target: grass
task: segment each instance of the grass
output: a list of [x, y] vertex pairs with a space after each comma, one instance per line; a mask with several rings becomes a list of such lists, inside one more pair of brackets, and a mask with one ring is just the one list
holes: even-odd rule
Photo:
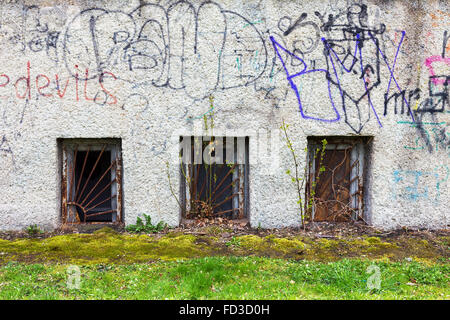
[[[154, 235], [120, 233], [108, 228], [103, 228], [91, 234], [67, 234], [40, 239], [32, 238], [21, 238], [14, 240], [0, 240], [0, 299], [445, 299], [450, 300], [449, 279], [450, 272], [448, 236], [438, 236], [428, 239], [406, 236], [390, 238], [355, 236], [326, 239], [302, 236], [283, 238], [273, 236], [245, 235], [230, 237], [221, 237], [223, 230], [218, 229], [204, 235], [185, 234], [178, 232]], [[77, 265], [80, 271], [80, 289], [71, 289], [67, 286], [70, 265]], [[370, 289], [368, 285], [379, 270], [381, 282], [379, 289]]]
[[[259, 257], [230, 257], [207, 257], [176, 261], [162, 261], [149, 263], [125, 264], [100, 264], [80, 265], [81, 276], [80, 289], [68, 289], [66, 282], [68, 278], [67, 264], [30, 264], [15, 262], [9, 262], [0, 267], [0, 299], [446, 299], [450, 298], [449, 282], [450, 266], [446, 264], [431, 264], [412, 261], [395, 262], [348, 259], [328, 263], [304, 260], [298, 261]], [[380, 289], [369, 289], [366, 284], [371, 274], [367, 272], [369, 266], [374, 264], [379, 268], [381, 279]]]

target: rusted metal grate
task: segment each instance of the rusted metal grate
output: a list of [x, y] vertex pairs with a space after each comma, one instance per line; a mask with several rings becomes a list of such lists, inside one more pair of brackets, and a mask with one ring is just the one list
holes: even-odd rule
[[[312, 210], [311, 214], [314, 221], [348, 221], [352, 220], [363, 219], [363, 179], [364, 157], [364, 146], [361, 139], [353, 139], [331, 138], [327, 138], [328, 143], [324, 153], [322, 162], [319, 156], [314, 157], [314, 153], [320, 152], [321, 146], [317, 140], [312, 140], [309, 145], [310, 154], [309, 155], [309, 172], [307, 188], [307, 198], [311, 195], [312, 182], [316, 181]], [[320, 166], [325, 169], [319, 176]]]
[[63, 221], [67, 223], [110, 222], [121, 222], [121, 162], [120, 143], [113, 140], [102, 141], [89, 139], [77, 140], [63, 140], [64, 162], [62, 182], [62, 211]]
[[241, 219], [246, 217], [247, 207], [246, 197], [248, 184], [247, 184], [246, 174], [248, 174], [248, 165], [246, 165], [245, 160], [248, 155], [243, 155], [241, 160], [237, 161], [237, 138], [228, 138], [228, 136], [225, 144], [222, 138], [210, 137], [187, 137], [191, 140], [190, 147], [191, 159], [200, 159], [194, 154], [199, 151], [195, 148], [195, 144], [201, 144], [201, 153], [210, 152], [211, 157], [216, 160], [212, 163], [182, 163], [182, 180], [185, 187], [182, 191], [186, 196], [184, 199], [184, 214], [185, 218], [192, 219], [206, 217], [211, 218], [220, 217], [230, 219]]

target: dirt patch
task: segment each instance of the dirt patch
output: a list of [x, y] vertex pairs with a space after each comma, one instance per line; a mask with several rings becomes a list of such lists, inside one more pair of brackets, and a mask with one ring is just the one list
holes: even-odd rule
[[[173, 228], [167, 228], [152, 235], [161, 237], [166, 234], [184, 234], [218, 236], [222, 238], [230, 238], [234, 236], [253, 234], [263, 237], [273, 235], [280, 237], [294, 237], [303, 236], [313, 238], [319, 238], [334, 239], [342, 237], [374, 236], [387, 239], [399, 237], [403, 235], [409, 237], [415, 237], [427, 239], [432, 239], [437, 236], [450, 236], [450, 230], [446, 229], [438, 230], [402, 228], [393, 230], [385, 231], [367, 225], [361, 222], [354, 222], [350, 223], [342, 222], [310, 222], [306, 224], [305, 228], [285, 228], [273, 229], [251, 228], [247, 219], [238, 220], [230, 220], [218, 218], [214, 219], [204, 219], [184, 221], [179, 227]], [[123, 225], [99, 224], [88, 224], [86, 225], [65, 225], [51, 232], [47, 232], [31, 235], [24, 231], [6, 231], [0, 232], [0, 239], [8, 240], [25, 239], [43, 239], [60, 235], [87, 233], [94, 233], [100, 229], [107, 228], [123, 233], [124, 229]]]
[[450, 230], [446, 229], [442, 230], [403, 228], [386, 231], [367, 225], [362, 222], [310, 222], [305, 225], [305, 228], [283, 228], [273, 229], [251, 228], [247, 220], [204, 219], [193, 221], [187, 224], [181, 224], [181, 226], [172, 230], [190, 234], [203, 235], [201, 234], [232, 236], [252, 234], [263, 236], [275, 235], [279, 237], [288, 237], [303, 236], [315, 238], [326, 238], [330, 239], [342, 237], [374, 236], [385, 238], [394, 238], [402, 235], [425, 238], [431, 238], [435, 236], [450, 236]]

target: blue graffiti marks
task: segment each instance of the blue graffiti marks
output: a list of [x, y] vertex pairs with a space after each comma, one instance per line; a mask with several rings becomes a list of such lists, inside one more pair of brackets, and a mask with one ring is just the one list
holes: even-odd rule
[[[360, 133], [364, 126], [370, 119], [372, 113], [374, 114], [380, 127], [383, 127], [373, 104], [370, 92], [381, 83], [380, 76], [380, 53], [378, 40], [373, 36], [383, 34], [386, 30], [384, 23], [377, 26], [369, 26], [367, 22], [367, 5], [352, 5], [347, 10], [347, 14], [342, 13], [334, 18], [331, 14], [326, 22], [321, 14], [316, 13], [322, 22], [320, 30], [326, 33], [326, 37], [320, 37], [317, 30], [316, 41], [309, 41], [314, 44], [311, 50], [304, 51], [296, 50], [290, 51], [281, 45], [271, 36], [272, 43], [285, 71], [289, 82], [297, 97], [300, 111], [303, 118], [329, 122], [335, 122], [341, 120], [340, 109], [347, 125], [356, 133]], [[310, 115], [305, 112], [304, 98], [298, 89], [298, 85], [294, 84], [294, 78], [300, 77], [303, 83], [306, 74], [323, 72], [327, 81], [328, 98], [334, 112], [333, 116], [325, 118]], [[310, 70], [303, 59], [306, 53], [314, 49], [321, 40], [324, 48], [323, 52], [326, 63], [326, 69], [315, 68]], [[282, 25], [285, 37], [300, 23], [305, 26], [307, 14], [302, 14], [295, 24], [291, 24], [289, 19], [284, 18]], [[280, 50], [293, 60], [300, 61], [304, 69], [296, 72], [288, 71], [287, 60], [283, 60]], [[391, 71], [391, 80], [396, 81]], [[301, 41], [296, 39], [295, 43]], [[363, 105], [367, 105], [366, 109]]]
[[[369, 20], [367, 6], [363, 4], [354, 4], [334, 15], [330, 14], [326, 19], [325, 14], [314, 12], [321, 22], [320, 26], [312, 21], [306, 21], [308, 15], [303, 12], [295, 22], [287, 15], [279, 20], [278, 27], [283, 34], [272, 33], [271, 40], [276, 53], [275, 58], [279, 59], [282, 65], [288, 81], [297, 98], [300, 111], [303, 118], [329, 122], [337, 122], [342, 118], [345, 122], [355, 133], [359, 134], [374, 115], [379, 126], [382, 127], [380, 117], [374, 105], [375, 97], [374, 90], [386, 81], [386, 90], [384, 94], [384, 116], [386, 116], [388, 105], [391, 101], [396, 103], [401, 98], [402, 107], [401, 114], [405, 107], [414, 123], [416, 114], [411, 110], [411, 99], [419, 100], [420, 90], [411, 91], [408, 98], [400, 86], [395, 75], [398, 60], [406, 34], [406, 31], [399, 31], [401, 35], [400, 39], [394, 46], [395, 56], [387, 58], [386, 49], [381, 50], [381, 44], [386, 31], [386, 26], [382, 23]], [[448, 82], [444, 76], [436, 76], [435, 83], [443, 84], [438, 88], [430, 85], [430, 97], [419, 112], [442, 112], [443, 107], [448, 100]], [[304, 88], [315, 88], [314, 95], [327, 93], [333, 111], [333, 115], [324, 115], [325, 110], [316, 115], [320, 111], [316, 110], [314, 115], [306, 111], [305, 97], [312, 95], [311, 91]], [[309, 75], [322, 73], [327, 81], [322, 81], [328, 87], [322, 90], [315, 84], [309, 86], [305, 80]], [[316, 67], [318, 53], [316, 49], [320, 42], [323, 46], [323, 54], [326, 67]], [[294, 34], [300, 28], [308, 27], [310, 37], [305, 36], [306, 32]], [[388, 70], [386, 79], [382, 79], [381, 72], [382, 67]], [[324, 100], [317, 96], [315, 100]], [[299, 89], [305, 89], [305, 94]], [[438, 103], [441, 107], [435, 108]], [[301, 78], [301, 84], [297, 83]]]
[[429, 190], [428, 186], [419, 183], [420, 179], [423, 175], [422, 171], [417, 171], [411, 170], [409, 171], [395, 170], [393, 174], [394, 178], [394, 183], [396, 187], [396, 191], [393, 195], [394, 199], [401, 198], [412, 201], [417, 201], [421, 199], [429, 199]]
[[[401, 199], [413, 202], [424, 201], [432, 201], [435, 205], [439, 203], [441, 185], [447, 181], [449, 176], [449, 169], [446, 165], [437, 167], [433, 172], [425, 172], [417, 170], [393, 170], [393, 180], [394, 184], [392, 197], [396, 200], [401, 200]], [[440, 172], [444, 173], [439, 174]]]
[[[11, 20], [8, 26], [9, 31], [2, 30], [8, 34], [8, 40], [13, 46], [17, 46], [22, 53], [26, 54], [28, 50], [34, 53], [41, 52], [45, 52], [48, 58], [58, 63], [57, 44], [61, 32], [52, 29], [49, 25], [50, 20], [52, 25], [57, 24], [61, 24], [64, 19], [65, 15], [58, 6], [48, 7], [43, 11], [36, 5], [23, 5], [20, 16], [16, 16], [15, 12], [2, 4], [2, 19], [7, 16]], [[1, 22], [0, 27], [4, 27], [4, 22]]]
[[0, 140], [0, 169], [3, 169], [8, 167], [3, 163], [2, 162], [2, 156], [5, 155], [7, 156], [8, 154], [11, 158], [11, 161], [14, 166], [15, 164], [15, 159], [14, 154], [9, 142], [5, 136], [3, 135], [1, 139]]
[[[300, 112], [302, 117], [306, 119], [310, 119], [327, 122], [332, 122], [339, 121], [340, 115], [336, 108], [331, 94], [330, 81], [330, 77], [328, 71], [324, 69], [317, 69], [307, 70], [307, 66], [305, 62], [300, 58], [285, 48], [276, 41], [272, 35], [270, 38], [277, 55], [281, 62], [285, 71], [287, 79], [297, 98], [298, 103]], [[316, 72], [322, 72], [326, 75], [328, 90], [328, 96], [331, 103], [332, 108], [335, 114], [335, 118], [327, 119], [306, 115], [299, 90], [293, 79], [297, 77], [303, 76]], [[291, 74], [288, 70], [286, 63], [279, 51], [280, 49], [287, 53], [291, 58], [296, 60], [300, 62], [303, 67], [301, 71]]]
[[3, 136], [0, 142], [0, 152], [9, 153], [9, 154], [13, 154], [13, 153], [9, 144], [8, 145], [8, 141], [5, 136]]
[[374, 113], [380, 128], [382, 125], [371, 99], [370, 92], [381, 84], [379, 41], [375, 36], [384, 34], [386, 27], [381, 23], [371, 23], [368, 19], [368, 7], [363, 4], [352, 4], [340, 18], [329, 15], [326, 22], [320, 14], [322, 22], [322, 29], [327, 32], [326, 37], [322, 37], [323, 46], [329, 73], [334, 73], [335, 77], [330, 79], [333, 85], [337, 87], [340, 94], [343, 113], [346, 124], [356, 133], [360, 133], [364, 126], [370, 119], [372, 111]]

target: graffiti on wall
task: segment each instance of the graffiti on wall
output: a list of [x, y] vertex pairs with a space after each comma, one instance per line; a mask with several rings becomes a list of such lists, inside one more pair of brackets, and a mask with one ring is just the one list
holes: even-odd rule
[[[430, 72], [428, 93], [423, 93], [420, 88], [410, 89], [402, 88], [395, 74], [399, 54], [402, 50], [402, 45], [406, 37], [406, 31], [401, 31], [399, 39], [395, 45], [395, 55], [389, 58], [381, 45], [387, 27], [382, 23], [370, 21], [367, 5], [355, 4], [336, 15], [329, 14], [327, 19], [318, 12], [315, 12], [315, 20], [321, 20], [317, 23], [306, 19], [310, 16], [305, 12], [294, 22], [286, 17], [279, 21], [283, 36], [270, 36], [271, 41], [284, 70], [286, 78], [297, 99], [300, 113], [303, 118], [327, 122], [343, 121], [356, 133], [360, 133], [372, 116], [382, 128], [381, 113], [384, 117], [393, 110], [395, 114], [407, 115], [415, 122], [416, 113], [439, 113], [448, 112], [449, 101], [448, 90], [449, 75], [435, 74], [433, 63], [442, 63], [449, 64], [450, 59], [445, 58], [448, 36], [444, 30], [442, 56], [431, 56], [423, 62]], [[310, 114], [305, 112], [306, 105], [302, 102], [307, 95], [313, 95], [320, 100], [329, 102], [329, 110], [326, 117], [314, 115], [314, 108]], [[313, 31], [308, 33], [314, 37], [308, 39], [306, 47], [303, 42], [293, 41], [291, 49], [281, 44], [280, 39], [290, 35], [296, 28], [312, 27]], [[370, 93], [385, 84], [384, 109], [382, 113], [376, 110]], [[319, 77], [326, 85], [320, 90], [299, 90], [304, 84], [303, 78]], [[319, 45], [323, 46], [322, 67], [318, 67], [317, 60], [308, 60], [308, 54]], [[381, 67], [387, 68], [388, 77], [383, 78], [380, 71]], [[320, 114], [324, 114], [322, 109]]]
[[[442, 45], [438, 52], [431, 53], [417, 68], [428, 72], [428, 85], [426, 89], [415, 87], [411, 80], [401, 81], [405, 73], [415, 73], [411, 65], [400, 65], [401, 58], [408, 55], [405, 43], [408, 38], [408, 31], [392, 29], [382, 18], [380, 8], [356, 2], [347, 4], [330, 1], [323, 11], [295, 12], [272, 19], [258, 16], [263, 11], [260, 7], [254, 15], [230, 9], [220, 3], [210, 2], [169, 1], [164, 3], [142, 3], [132, 10], [112, 10], [96, 7], [86, 8], [73, 13], [62, 7], [41, 8], [37, 5], [14, 7], [5, 16], [11, 16], [12, 21], [0, 23], [0, 36], [6, 41], [5, 45], [14, 47], [28, 59], [15, 74], [0, 71], [0, 96], [6, 99], [13, 97], [28, 104], [34, 99], [67, 99], [78, 102], [92, 102], [100, 105], [123, 106], [130, 96], [142, 94], [132, 90], [164, 90], [175, 91], [185, 96], [188, 105], [194, 108], [212, 94], [245, 87], [253, 88], [255, 95], [261, 95], [276, 108], [296, 108], [304, 121], [317, 121], [323, 123], [345, 123], [352, 132], [359, 134], [371, 120], [381, 129], [384, 117], [395, 116], [412, 123], [418, 134], [415, 149], [423, 147], [430, 152], [436, 149], [434, 135], [439, 136], [438, 148], [448, 148], [448, 132], [430, 132], [421, 120], [429, 116], [449, 113], [448, 83], [450, 75], [444, 72], [450, 63], [448, 55], [450, 34], [447, 29], [430, 35]], [[52, 74], [42, 72], [35, 67], [33, 57], [45, 57], [60, 71]], [[119, 83], [129, 86], [124, 97], [115, 91]], [[445, 19], [442, 13], [435, 13], [433, 23], [442, 24]], [[188, 121], [188, 114], [187, 110], [183, 115]]]
[[[267, 49], [262, 35], [252, 23], [238, 13], [224, 9], [218, 3], [206, 2], [195, 8], [192, 3], [181, 1], [166, 7], [156, 4], [143, 4], [131, 12], [112, 11], [96, 8], [88, 9], [81, 12], [69, 23], [62, 42], [64, 63], [68, 71], [73, 75], [73, 65], [79, 65], [81, 69], [93, 70], [88, 77], [94, 77], [106, 71], [113, 73], [122, 80], [148, 86], [163, 87], [174, 90], [181, 90], [191, 99], [204, 99], [215, 91], [247, 86], [263, 75], [267, 62]], [[234, 72], [237, 65], [238, 73]]]
[[447, 131], [448, 124], [444, 121], [438, 122], [424, 122], [398, 121], [397, 123], [401, 125], [410, 127], [416, 129], [416, 133], [414, 139], [413, 139], [403, 146], [405, 149], [418, 152], [427, 151], [430, 153], [445, 152], [450, 158], [450, 132]]
[[[42, 73], [34, 75], [31, 71], [32, 67], [29, 60], [26, 65], [24, 75], [14, 79], [9, 75], [4, 73], [0, 75], [1, 82], [0, 87], [6, 89], [11, 88], [17, 99], [31, 100], [35, 96], [47, 98], [56, 97], [63, 99], [68, 91], [73, 91], [74, 100], [77, 102], [82, 101], [92, 101], [101, 104], [117, 104], [117, 97], [107, 88], [105, 84], [107, 78], [114, 80], [118, 78], [112, 73], [107, 71], [103, 71], [94, 79], [89, 79], [89, 69], [85, 69], [84, 73], [77, 71], [74, 75], [73, 79], [69, 78], [63, 79], [56, 73], [53, 79], [48, 75]], [[99, 89], [91, 88], [93, 82]], [[90, 91], [95, 92], [95, 95], [90, 93]], [[3, 97], [9, 97], [3, 93]], [[78, 64], [73, 67], [78, 68]], [[88, 90], [88, 81], [90, 85]], [[83, 77], [80, 76], [82, 73]]]
[[392, 175], [393, 179], [393, 187], [392, 198], [395, 200], [405, 200], [409, 202], [430, 202], [434, 204], [438, 204], [441, 196], [443, 184], [447, 182], [450, 174], [450, 170], [448, 166], [442, 165], [435, 168], [433, 172], [422, 171], [418, 170], [394, 170]]

